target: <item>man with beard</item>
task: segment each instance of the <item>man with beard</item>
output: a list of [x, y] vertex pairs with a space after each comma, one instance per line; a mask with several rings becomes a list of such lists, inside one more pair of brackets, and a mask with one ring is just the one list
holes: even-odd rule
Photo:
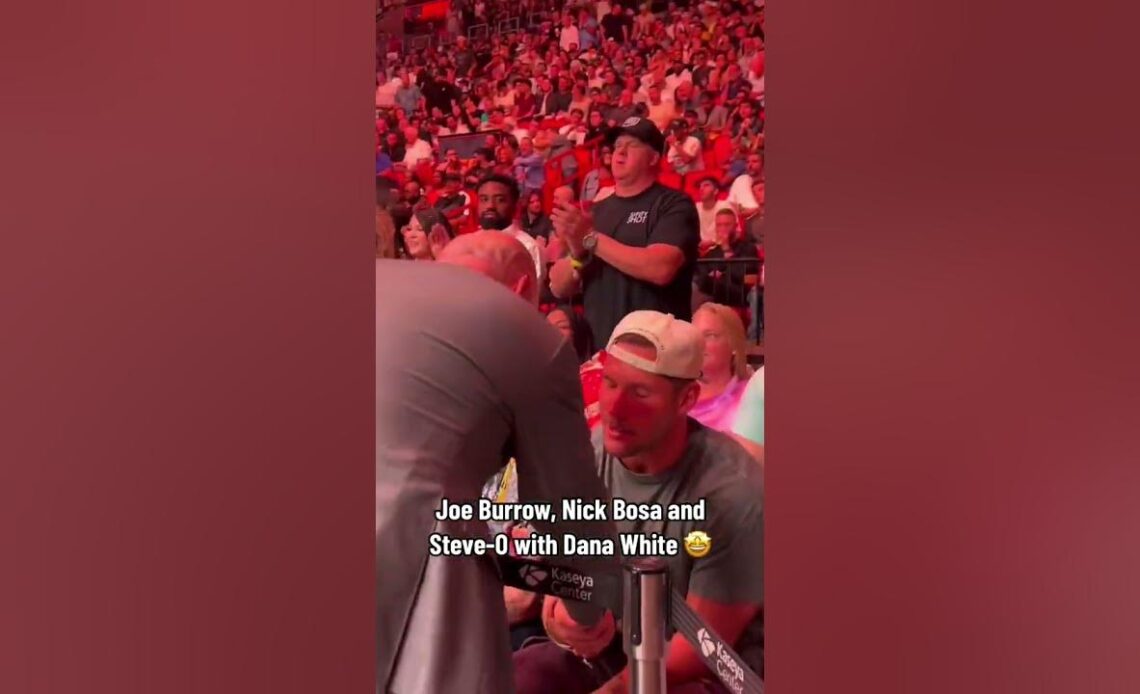
[[531, 256], [535, 264], [539, 287], [545, 282], [545, 265], [540, 247], [533, 237], [518, 227], [516, 222], [520, 193], [518, 183], [508, 176], [500, 174], [492, 174], [482, 179], [477, 190], [480, 228], [501, 231], [512, 236], [521, 242]]
[[416, 179], [411, 179], [404, 184], [402, 192], [391, 210], [397, 230], [408, 224], [414, 212], [426, 206], [426, 201], [423, 195], [420, 183]]

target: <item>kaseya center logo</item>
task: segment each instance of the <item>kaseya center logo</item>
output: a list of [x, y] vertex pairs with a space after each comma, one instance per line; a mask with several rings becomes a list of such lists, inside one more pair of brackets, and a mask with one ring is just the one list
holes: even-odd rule
[[533, 566], [523, 566], [520, 570], [520, 576], [527, 585], [531, 587], [539, 586], [548, 576], [547, 572], [541, 568]]
[[697, 632], [698, 640], [699, 640], [702, 653], [705, 657], [710, 657], [715, 653], [716, 649], [715, 643], [708, 633], [706, 629], [700, 628]]

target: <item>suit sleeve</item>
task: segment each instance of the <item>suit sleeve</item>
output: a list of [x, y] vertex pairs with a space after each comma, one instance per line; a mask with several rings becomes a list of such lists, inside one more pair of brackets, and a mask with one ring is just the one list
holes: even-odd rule
[[[555, 515], [561, 514], [562, 498], [601, 499], [608, 504], [609, 494], [596, 471], [595, 456], [585, 419], [581, 385], [577, 361], [570, 346], [560, 341], [556, 352], [544, 364], [538, 359], [531, 359], [537, 367], [528, 369], [519, 363], [520, 375], [525, 371], [528, 379], [522, 402], [514, 403], [519, 498], [521, 502], [551, 502]], [[570, 533], [580, 538], [612, 538], [616, 544], [616, 531], [612, 521], [567, 521], [560, 519], [554, 524], [534, 523], [538, 532], [550, 533], [561, 546], [563, 534]], [[602, 569], [616, 572], [618, 565], [616, 557], [590, 558], [577, 556], [570, 558], [550, 558], [558, 563], [571, 565], [586, 571]], [[599, 608], [567, 600], [567, 608], [576, 620], [592, 624], [601, 614]]]

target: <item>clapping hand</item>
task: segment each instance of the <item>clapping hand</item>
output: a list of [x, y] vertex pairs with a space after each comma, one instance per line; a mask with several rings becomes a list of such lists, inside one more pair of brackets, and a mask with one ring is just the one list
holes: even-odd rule
[[434, 258], [438, 258], [446, 245], [450, 242], [450, 238], [443, 224], [434, 224], [428, 234], [428, 240], [431, 251]]
[[554, 229], [558, 236], [570, 249], [575, 256], [582, 256], [582, 239], [593, 227], [592, 215], [584, 211], [576, 204], [563, 202], [558, 204], [551, 214], [551, 219]]

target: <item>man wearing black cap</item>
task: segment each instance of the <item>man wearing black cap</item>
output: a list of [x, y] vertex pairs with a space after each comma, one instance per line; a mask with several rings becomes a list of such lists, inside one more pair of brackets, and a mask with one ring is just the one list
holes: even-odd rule
[[681, 192], [658, 183], [656, 179], [665, 148], [665, 138], [651, 120], [633, 116], [608, 133], [607, 142], [613, 147], [612, 168], [616, 192], [594, 206], [589, 214], [572, 204], [560, 205], [552, 214], [553, 227], [573, 255], [553, 265], [550, 276], [551, 291], [562, 299], [582, 291], [586, 317], [596, 340], [604, 344], [619, 321], [634, 310], [657, 310], [687, 321], [691, 314], [692, 279], [699, 246], [699, 222], [694, 202]]

